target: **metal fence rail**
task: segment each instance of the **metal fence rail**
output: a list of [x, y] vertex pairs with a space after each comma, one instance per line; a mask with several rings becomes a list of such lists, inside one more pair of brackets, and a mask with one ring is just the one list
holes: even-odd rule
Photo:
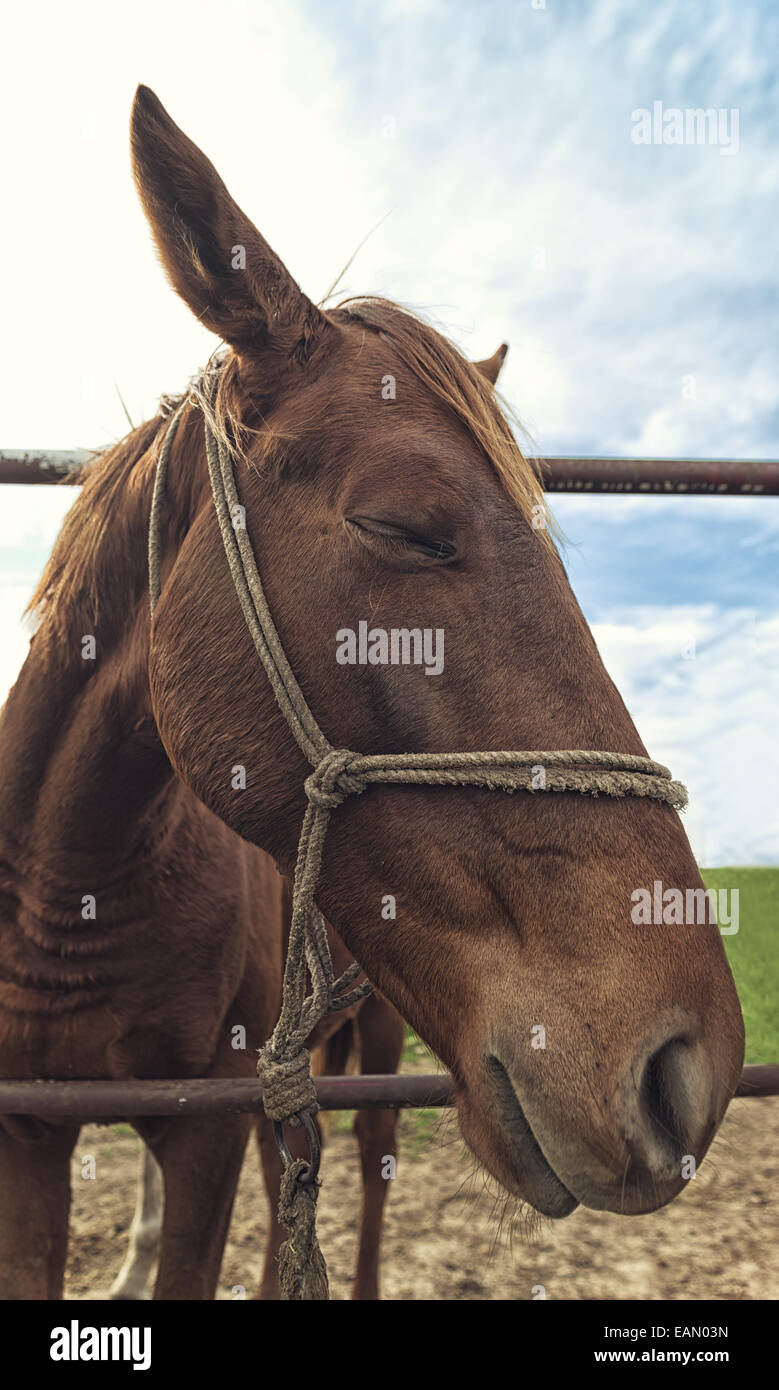
[[[779, 460], [761, 460], [641, 459], [577, 457], [541, 457], [534, 460], [540, 467], [546, 490], [550, 492], [618, 493], [704, 495], [779, 496]], [[1, 450], [0, 455], [0, 483], [44, 484], [65, 481], [78, 482], [80, 470], [95, 454], [85, 450]]]
[[[258, 1081], [249, 1078], [233, 1079], [209, 1078], [205, 1079], [166, 1080], [0, 1081], [0, 1114], [23, 1115], [52, 1120], [61, 1119], [108, 1122], [140, 1116], [217, 1115], [229, 1112], [259, 1113], [262, 1108], [262, 1089]], [[373, 1075], [314, 1078], [321, 1110], [388, 1108], [442, 1108], [454, 1106], [454, 1080], [448, 1073], [431, 1074]], [[744, 1068], [735, 1097], [748, 1098], [779, 1094], [779, 1066], [750, 1065]]]
[[779, 496], [779, 460], [628, 459], [624, 458], [552, 457], [539, 462], [546, 492], [635, 493], [647, 495], [700, 495]]

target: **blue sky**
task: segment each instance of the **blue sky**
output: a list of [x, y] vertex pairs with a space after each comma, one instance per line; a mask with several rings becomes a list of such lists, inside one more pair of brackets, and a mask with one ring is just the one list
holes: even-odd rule
[[[214, 160], [235, 195], [313, 298], [321, 297], [364, 234], [376, 227], [344, 279], [343, 292], [378, 291], [427, 311], [474, 357], [488, 355], [504, 337], [512, 344], [501, 384], [540, 453], [777, 457], [779, 412], [777, 348], [779, 177], [776, 100], [779, 9], [767, 3], [638, 2], [379, 0], [374, 3], [227, 3], [216, 11], [202, 0], [138, 0], [131, 10], [76, 0], [19, 8], [6, 19], [9, 60], [0, 99], [7, 187], [18, 214], [3, 227], [4, 318], [0, 444], [67, 448], [103, 444], [125, 432], [117, 383], [135, 420], [150, 414], [161, 391], [179, 389], [215, 345], [163, 282], [131, 184], [126, 121], [136, 82], [151, 84], [176, 119]], [[651, 751], [689, 783], [688, 829], [698, 856], [706, 863], [778, 862], [776, 725], [779, 690], [779, 500], [556, 498], [552, 505], [568, 537], [565, 563], [600, 646]], [[0, 494], [0, 688], [9, 685], [25, 651], [19, 615], [68, 500], [45, 489], [5, 489]], [[721, 107], [738, 129], [738, 145], [633, 143], [634, 111]]]

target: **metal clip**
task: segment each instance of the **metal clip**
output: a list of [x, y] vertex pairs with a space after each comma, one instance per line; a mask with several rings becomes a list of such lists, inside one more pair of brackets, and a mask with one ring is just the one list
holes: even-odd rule
[[[306, 1166], [297, 1177], [297, 1182], [302, 1186], [308, 1186], [315, 1182], [318, 1176], [321, 1158], [321, 1149], [319, 1132], [313, 1116], [307, 1111], [297, 1115], [300, 1120], [308, 1141], [309, 1149], [309, 1160]], [[273, 1131], [278, 1150], [285, 1168], [297, 1160], [292, 1155], [285, 1140], [282, 1122], [273, 1120]]]

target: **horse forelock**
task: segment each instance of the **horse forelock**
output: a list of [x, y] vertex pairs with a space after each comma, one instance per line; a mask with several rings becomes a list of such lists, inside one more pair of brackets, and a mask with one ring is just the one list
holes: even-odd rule
[[[509, 498], [529, 522], [542, 515], [549, 521], [540, 479], [531, 461], [523, 454], [512, 427], [524, 432], [512, 409], [454, 343], [416, 313], [393, 301], [373, 296], [346, 298], [332, 312], [332, 318], [342, 322], [357, 322], [385, 338], [401, 360], [424, 386], [455, 415], [479, 445]], [[537, 526], [540, 539], [549, 543], [554, 526]]]

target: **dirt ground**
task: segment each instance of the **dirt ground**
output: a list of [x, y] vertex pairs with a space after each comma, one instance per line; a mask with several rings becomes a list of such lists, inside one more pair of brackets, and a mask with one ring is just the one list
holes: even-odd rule
[[[649, 1216], [625, 1218], [580, 1209], [561, 1223], [510, 1216], [463, 1146], [452, 1114], [435, 1123], [430, 1115], [401, 1115], [396, 1177], [390, 1184], [382, 1259], [382, 1295], [389, 1300], [530, 1299], [540, 1284], [550, 1299], [604, 1300], [623, 1299], [774, 1299], [779, 1297], [779, 1245], [775, 1204], [778, 1175], [779, 1098], [735, 1100], [712, 1150], [686, 1192], [669, 1207]], [[74, 1203], [66, 1296], [75, 1300], [105, 1297], [124, 1256], [134, 1202], [139, 1142], [133, 1134], [91, 1126], [83, 1130], [74, 1155]], [[356, 1143], [341, 1121], [329, 1135], [323, 1160], [324, 1184], [320, 1198], [319, 1235], [329, 1268], [332, 1298], [348, 1299], [356, 1247], [356, 1217], [361, 1203]], [[244, 1285], [250, 1298], [258, 1282], [267, 1217], [267, 1205], [253, 1145], [248, 1149], [222, 1269], [219, 1298], [231, 1299], [233, 1286]], [[81, 1176], [81, 1158], [88, 1153], [96, 1158], [97, 1179], [86, 1181]]]

